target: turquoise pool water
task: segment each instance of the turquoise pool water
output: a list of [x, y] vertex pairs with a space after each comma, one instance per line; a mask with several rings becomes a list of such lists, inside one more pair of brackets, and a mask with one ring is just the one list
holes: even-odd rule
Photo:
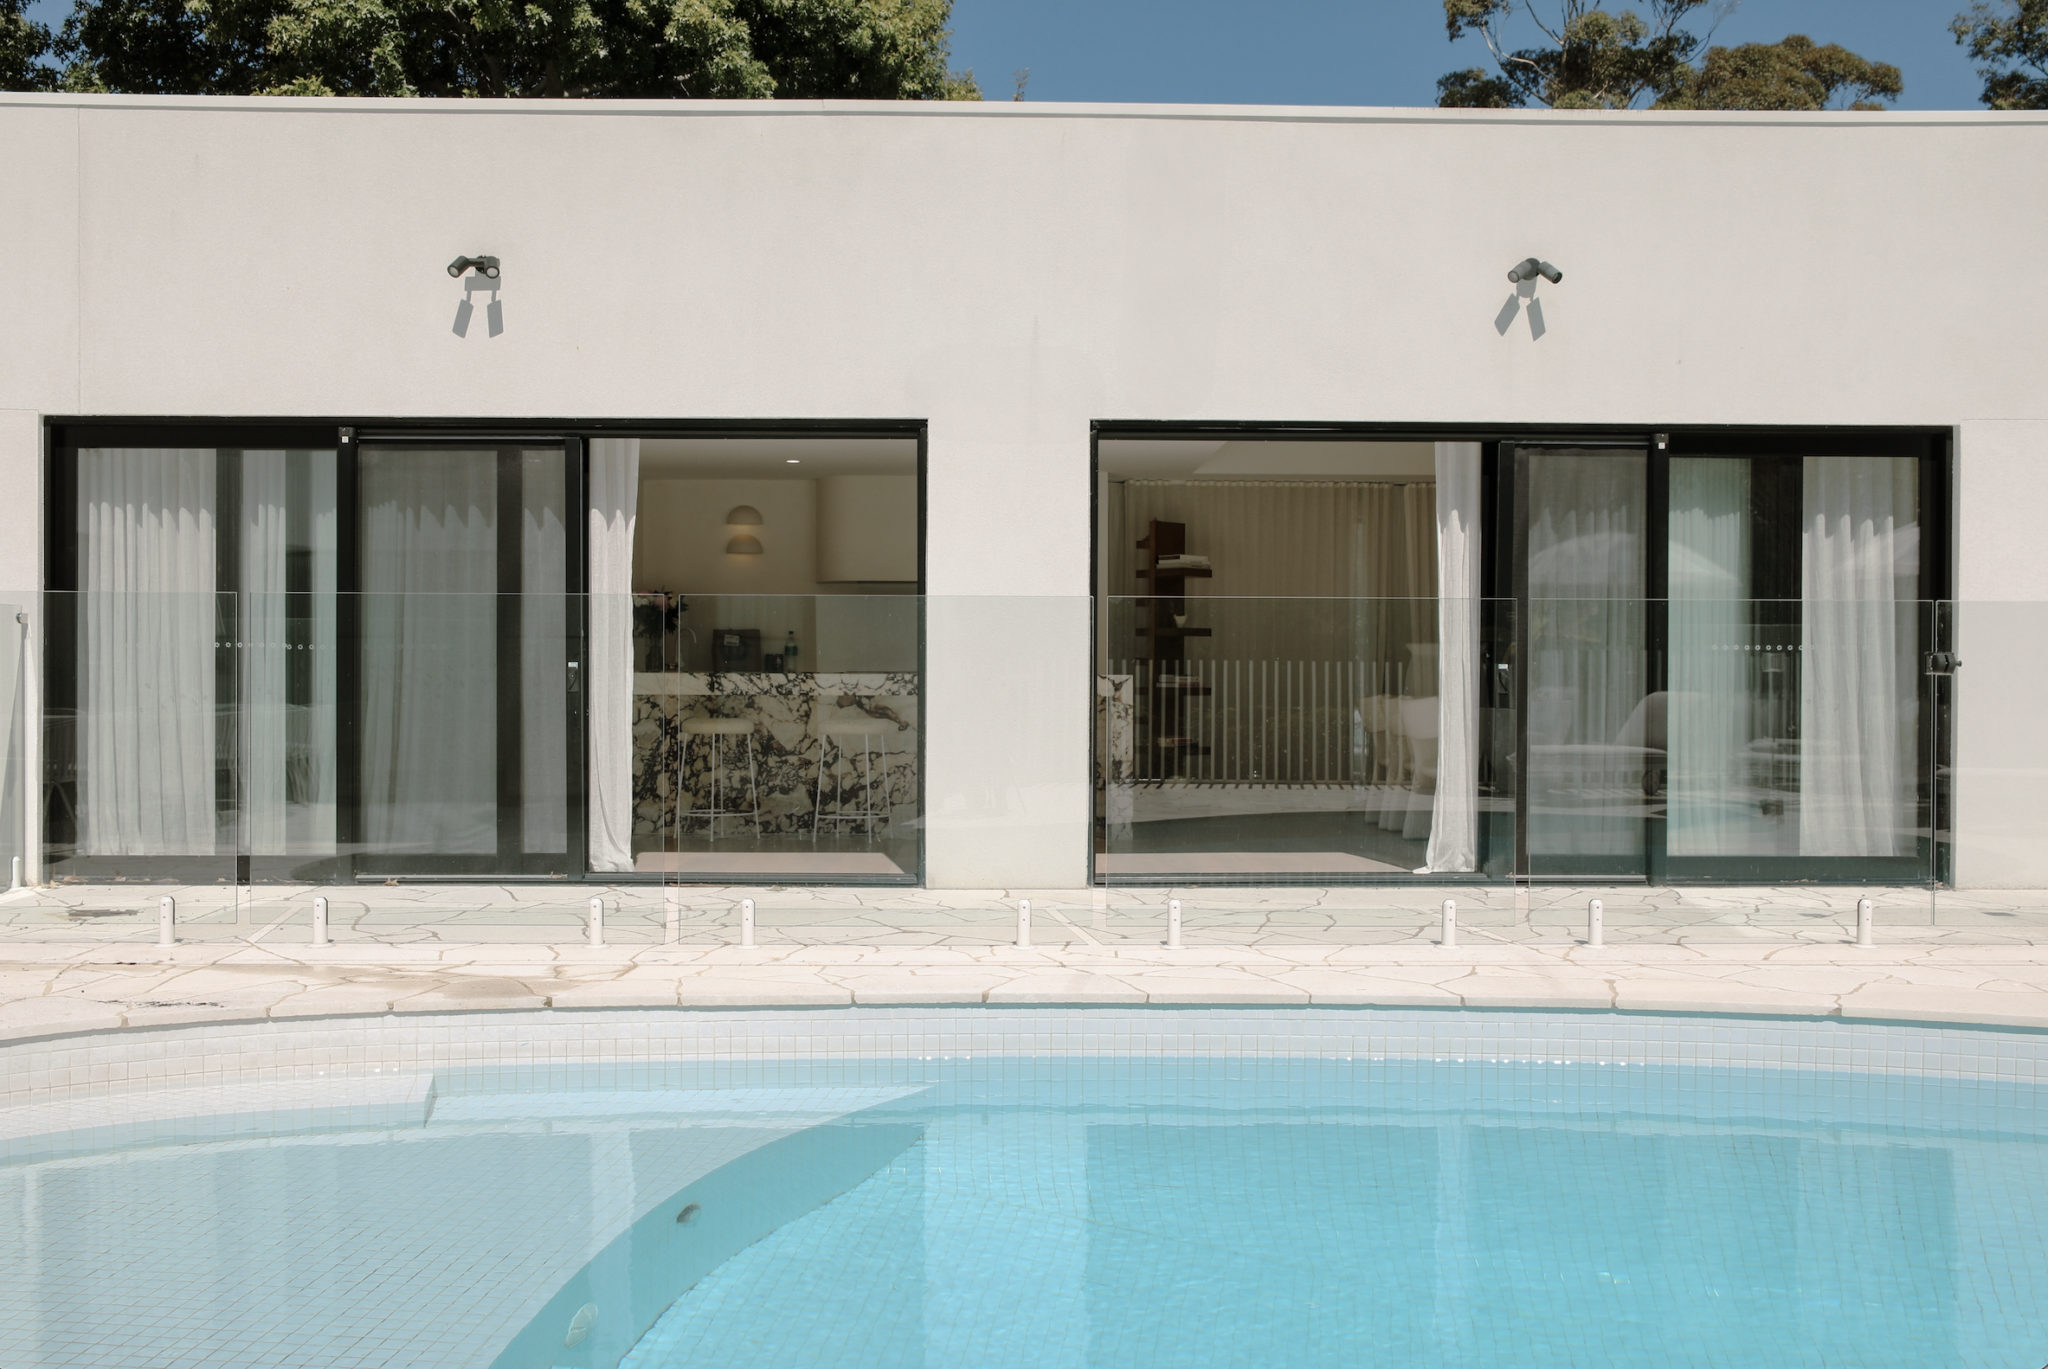
[[931, 1096], [923, 1138], [864, 1183], [732, 1258], [677, 1300], [623, 1363], [638, 1369], [692, 1365], [1237, 1365], [1792, 1366], [2035, 1366], [2048, 1359], [2048, 1158], [2035, 1091], [1882, 1077], [1690, 1068], [1084, 1061], [949, 1068]]
[[2036, 1087], [1925, 1075], [1642, 1065], [1110, 1056], [435, 1072], [429, 1108], [322, 1122], [319, 1132], [243, 1126], [157, 1145], [64, 1143], [0, 1167], [0, 1363], [121, 1365], [752, 1366], [1575, 1366], [2039, 1366], [2048, 1357], [2048, 1112]]

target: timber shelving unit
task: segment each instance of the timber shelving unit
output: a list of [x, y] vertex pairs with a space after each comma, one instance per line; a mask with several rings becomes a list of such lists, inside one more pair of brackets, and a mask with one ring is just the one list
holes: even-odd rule
[[1175, 667], [1186, 658], [1186, 639], [1212, 636], [1209, 627], [1176, 626], [1173, 618], [1187, 616], [1186, 579], [1212, 577], [1211, 568], [1158, 567], [1159, 560], [1186, 554], [1186, 524], [1155, 519], [1149, 523], [1147, 535], [1135, 544], [1140, 552], [1149, 552], [1151, 564], [1137, 568], [1136, 575], [1144, 589], [1138, 600], [1137, 636], [1145, 648], [1143, 658], [1150, 662], [1139, 701], [1141, 710], [1136, 722], [1144, 744], [1139, 778], [1164, 778], [1180, 771], [1184, 758], [1209, 755], [1209, 748], [1196, 743], [1189, 735], [1189, 700], [1212, 694], [1208, 685], [1162, 682], [1162, 676], [1183, 674]]

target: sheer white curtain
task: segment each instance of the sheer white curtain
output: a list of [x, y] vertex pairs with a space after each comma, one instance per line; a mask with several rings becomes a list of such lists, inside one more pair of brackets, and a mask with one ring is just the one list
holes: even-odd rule
[[1810, 856], [1891, 856], [1911, 853], [1914, 804], [1913, 752], [1918, 721], [1914, 618], [1918, 579], [1917, 463], [1908, 458], [1826, 457], [1804, 461], [1800, 807], [1800, 854]]
[[529, 853], [561, 853], [567, 851], [567, 713], [565, 696], [568, 656], [566, 633], [566, 489], [562, 456], [557, 450], [522, 453], [522, 540], [520, 625], [522, 685], [522, 851]]
[[1637, 855], [1643, 847], [1642, 757], [1622, 735], [1645, 700], [1646, 673], [1644, 623], [1646, 468], [1640, 456], [1561, 451], [1532, 455], [1528, 538], [1529, 744], [1529, 850], [1544, 855]]
[[302, 550], [311, 564], [294, 647], [304, 678], [303, 695], [293, 700], [287, 711], [287, 838], [289, 851], [296, 854], [329, 854], [335, 850], [337, 781], [336, 750], [336, 701], [338, 553], [336, 454], [331, 451], [294, 451], [287, 454], [287, 468], [292, 494], [293, 550]]
[[1358, 481], [1134, 480], [1124, 482], [1121, 498], [1126, 535], [1114, 549], [1113, 593], [1138, 595], [1136, 541], [1153, 518], [1187, 524], [1189, 551], [1211, 557], [1213, 578], [1188, 584], [1191, 592], [1206, 595], [1252, 597], [1435, 597], [1434, 488], [1428, 480], [1403, 483]]
[[287, 459], [284, 451], [245, 451], [240, 453], [240, 550], [238, 619], [241, 629], [240, 784], [246, 851], [259, 855], [283, 854], [289, 849], [288, 819], [287, 590], [286, 579], [288, 534]]
[[589, 446], [589, 650], [587, 708], [589, 747], [589, 860], [592, 871], [632, 870], [634, 684], [632, 642], [632, 573], [641, 439], [593, 439]]
[[383, 450], [364, 450], [359, 459], [362, 586], [362, 802], [366, 844], [372, 852], [488, 853], [497, 851], [497, 668], [498, 458], [494, 451]]
[[80, 616], [78, 750], [80, 850], [93, 855], [212, 855], [216, 849], [215, 767], [216, 763], [216, 462], [211, 449], [84, 449], [79, 452], [79, 549], [83, 602]]
[[1438, 680], [1439, 756], [1426, 866], [1417, 873], [1473, 871], [1477, 863], [1479, 736], [1479, 672], [1481, 561], [1481, 449], [1478, 443], [1436, 443], [1436, 533], [1439, 640]]
[[1213, 577], [1187, 582], [1191, 599], [1267, 601], [1197, 605], [1198, 625], [1214, 627], [1214, 637], [1188, 641], [1188, 658], [1242, 660], [1361, 659], [1376, 672], [1373, 693], [1402, 694], [1415, 657], [1411, 645], [1433, 647], [1436, 637], [1435, 489], [1433, 483], [1207, 480], [1131, 480], [1123, 484], [1124, 528], [1111, 581], [1115, 595], [1140, 595], [1135, 545], [1153, 518], [1186, 524], [1188, 551], [1211, 557]]
[[1668, 774], [1667, 849], [1674, 856], [1720, 856], [1753, 853], [1758, 834], [1741, 773], [1749, 740], [1749, 656], [1751, 611], [1750, 462], [1743, 458], [1673, 458], [1670, 463], [1669, 562], [1670, 692], [1667, 703]]

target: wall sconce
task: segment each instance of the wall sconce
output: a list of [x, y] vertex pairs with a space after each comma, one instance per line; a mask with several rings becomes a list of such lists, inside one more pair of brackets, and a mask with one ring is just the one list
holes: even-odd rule
[[448, 265], [448, 272], [451, 277], [461, 277], [466, 271], [474, 269], [478, 275], [494, 280], [500, 277], [501, 271], [499, 258], [491, 255], [465, 255], [457, 258]]
[[[729, 527], [761, 527], [765, 521], [759, 510], [750, 505], [740, 505], [730, 510], [724, 520]], [[751, 534], [743, 533], [730, 538], [726, 547], [727, 555], [762, 555], [764, 549], [759, 539]]]

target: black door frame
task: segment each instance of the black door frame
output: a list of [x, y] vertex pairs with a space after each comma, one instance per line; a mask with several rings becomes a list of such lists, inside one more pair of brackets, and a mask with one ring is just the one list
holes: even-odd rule
[[[1516, 605], [1516, 660], [1527, 661], [1526, 525], [1528, 500], [1518, 449], [1622, 449], [1646, 451], [1645, 676], [1647, 692], [1669, 689], [1669, 461], [1675, 456], [1739, 459], [1835, 456], [1893, 456], [1918, 460], [1921, 543], [1919, 600], [1936, 605], [1948, 597], [1952, 574], [1950, 435], [1919, 430], [1674, 430], [1635, 434], [1637, 439], [1531, 436], [1503, 441], [1497, 445], [1501, 497], [1489, 542], [1501, 551], [1500, 588]], [[1670, 857], [1662, 795], [1645, 809], [1642, 876], [1536, 874], [1527, 853], [1527, 767], [1516, 767], [1515, 878], [1535, 883], [1763, 884], [1808, 883], [1832, 885], [1915, 886], [1949, 881], [1952, 843], [1946, 822], [1950, 811], [1941, 778], [1953, 733], [1945, 724], [1952, 696], [1952, 679], [1923, 671], [1919, 677], [1917, 806], [1916, 827], [1925, 833], [1913, 855], [1892, 857]], [[1947, 617], [1922, 610], [1917, 655], [1952, 650]], [[1527, 672], [1516, 670], [1516, 756], [1527, 757]], [[1796, 621], [1798, 601], [1787, 601]]]
[[[78, 590], [75, 451], [93, 446], [336, 451], [337, 564], [336, 857], [251, 857], [246, 856], [92, 858], [92, 868], [80, 867], [74, 851], [67, 873], [96, 878], [186, 883], [382, 879], [518, 882], [680, 882], [670, 876], [588, 871], [586, 696], [581, 686], [587, 655], [588, 442], [596, 437], [771, 438], [900, 438], [916, 442], [917, 514], [917, 678], [927, 679], [924, 597], [927, 591], [928, 423], [923, 419], [637, 419], [589, 418], [475, 419], [193, 417], [172, 415], [116, 417], [52, 415], [44, 418], [44, 590], [61, 597], [43, 615], [43, 705], [44, 713], [77, 706], [77, 628], [66, 592]], [[559, 446], [565, 451], [565, 630], [579, 683], [568, 698], [568, 851], [566, 873], [525, 874], [495, 867], [487, 871], [356, 871], [347, 847], [360, 839], [359, 623], [355, 598], [359, 533], [356, 447], [360, 441], [529, 448]], [[902, 879], [826, 878], [818, 883], [923, 885], [928, 852], [919, 823], [915, 871]], [[48, 867], [55, 787], [36, 776], [31, 801], [43, 805], [43, 844]], [[920, 804], [924, 804], [929, 727], [919, 722], [916, 757]], [[507, 592], [501, 558], [500, 593]]]
[[[1096, 420], [1090, 426], [1091, 604], [1088, 698], [1093, 709], [1095, 648], [1102, 568], [1094, 563], [1101, 543], [1096, 491], [1100, 441], [1106, 438], [1328, 441], [1468, 441], [1482, 447], [1482, 504], [1489, 516], [1483, 531], [1481, 583], [1488, 598], [1519, 604], [1513, 530], [1517, 521], [1512, 461], [1501, 455], [1515, 446], [1634, 447], [1649, 451], [1650, 549], [1645, 578], [1655, 611], [1646, 618], [1652, 688], [1667, 683], [1668, 487], [1670, 456], [1910, 455], [1921, 459], [1921, 599], [1939, 604], [1951, 596], [1954, 576], [1952, 428], [1828, 425], [1454, 424], [1400, 422]], [[1921, 825], [1931, 833], [1931, 848], [1878, 869], [1867, 861], [1800, 858], [1795, 869], [1730, 868], [1720, 873], [1669, 869], [1661, 816], [1646, 839], [1646, 881], [1658, 884], [1794, 882], [1821, 884], [1947, 884], [1952, 878], [1952, 802], [1947, 791], [1954, 677], [1926, 673], [1921, 680]], [[1512, 836], [1482, 818], [1479, 829], [1479, 874], [1465, 879], [1531, 882], [1523, 852], [1525, 799], [1520, 771], [1526, 710], [1519, 707], [1523, 682], [1515, 644], [1484, 630], [1481, 648], [1481, 717], [1513, 731], [1516, 802]], [[1922, 647], [1929, 652], [1953, 652], [1953, 614], [1939, 613], [1923, 627]], [[1446, 876], [1368, 876], [1329, 883], [1445, 883]], [[1102, 729], [1091, 724], [1091, 792], [1103, 774]], [[1094, 872], [1096, 834], [1092, 802], [1086, 847], [1091, 883], [1104, 883]], [[1179, 875], [1152, 882], [1179, 885], [1199, 882]], [[1523, 615], [1517, 612], [1513, 636], [1521, 636]]]

